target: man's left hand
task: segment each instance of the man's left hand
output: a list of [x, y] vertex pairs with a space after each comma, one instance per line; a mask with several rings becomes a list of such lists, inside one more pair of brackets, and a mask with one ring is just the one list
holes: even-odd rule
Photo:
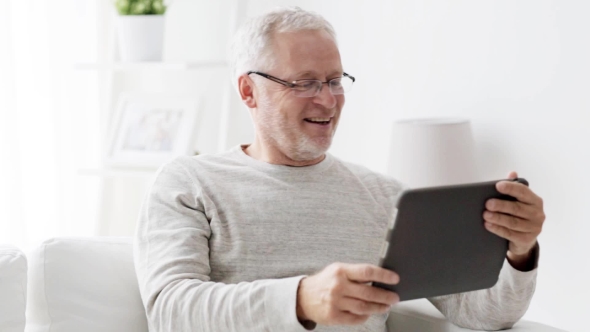
[[[501, 193], [514, 197], [517, 201], [511, 201], [496, 199], [489, 199], [486, 203], [486, 209], [483, 216], [485, 223], [485, 227], [491, 232], [505, 239], [509, 240], [509, 252], [507, 253], [508, 259], [512, 266], [520, 270], [529, 270], [532, 250], [535, 246], [545, 220], [545, 216], [542, 199], [537, 195], [527, 186], [517, 182], [505, 181], [501, 181], [496, 184], [497, 190]], [[514, 179], [518, 177], [516, 172], [511, 172], [507, 178]]]

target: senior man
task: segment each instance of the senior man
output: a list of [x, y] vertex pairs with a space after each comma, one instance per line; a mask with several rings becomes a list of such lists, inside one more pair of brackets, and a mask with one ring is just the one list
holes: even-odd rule
[[[307, 331], [384, 331], [389, 308], [400, 300], [397, 294], [367, 285], [371, 281], [395, 284], [400, 280], [397, 274], [377, 266], [379, 250], [402, 187], [399, 182], [360, 166], [342, 161], [327, 153], [336, 130], [345, 98], [355, 79], [343, 70], [333, 27], [319, 15], [295, 8], [274, 11], [249, 21], [237, 33], [233, 47], [235, 82], [243, 103], [249, 108], [255, 128], [255, 141], [220, 154], [178, 158], [160, 169], [142, 209], [135, 242], [135, 261], [139, 284], [151, 331]], [[476, 329], [508, 329], [525, 313], [535, 288], [538, 248], [536, 241], [544, 219], [541, 199], [525, 186], [509, 182], [499, 182], [498, 191], [517, 197], [517, 202], [489, 200], [482, 221], [491, 232], [510, 240], [509, 251], [498, 283], [491, 289], [429, 299], [450, 321], [461, 326]]]

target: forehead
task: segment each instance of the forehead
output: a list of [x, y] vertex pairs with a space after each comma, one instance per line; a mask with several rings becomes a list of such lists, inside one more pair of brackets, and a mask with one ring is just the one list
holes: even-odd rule
[[271, 46], [272, 55], [275, 61], [273, 71], [291, 79], [293, 75], [307, 73], [312, 76], [328, 76], [342, 73], [342, 68], [340, 54], [335, 42], [329, 33], [323, 30], [302, 30], [304, 31], [277, 33], [273, 35]]

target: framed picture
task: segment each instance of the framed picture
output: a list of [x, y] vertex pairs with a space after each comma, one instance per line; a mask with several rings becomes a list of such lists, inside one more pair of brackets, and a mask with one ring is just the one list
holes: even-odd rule
[[109, 166], [146, 167], [158, 167], [164, 163], [181, 155], [192, 155], [194, 146], [198, 122], [198, 99], [194, 97], [174, 95], [127, 93], [122, 93], [119, 97], [112, 124], [113, 124], [106, 161]]

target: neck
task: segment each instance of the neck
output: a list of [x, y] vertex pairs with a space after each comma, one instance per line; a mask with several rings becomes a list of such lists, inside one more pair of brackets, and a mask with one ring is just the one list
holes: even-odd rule
[[272, 164], [298, 167], [315, 165], [325, 159], [325, 154], [324, 154], [317, 158], [312, 160], [296, 160], [292, 159], [276, 147], [268, 144], [264, 144], [259, 139], [255, 138], [254, 142], [250, 145], [242, 147], [243, 151], [249, 156], [255, 159]]

